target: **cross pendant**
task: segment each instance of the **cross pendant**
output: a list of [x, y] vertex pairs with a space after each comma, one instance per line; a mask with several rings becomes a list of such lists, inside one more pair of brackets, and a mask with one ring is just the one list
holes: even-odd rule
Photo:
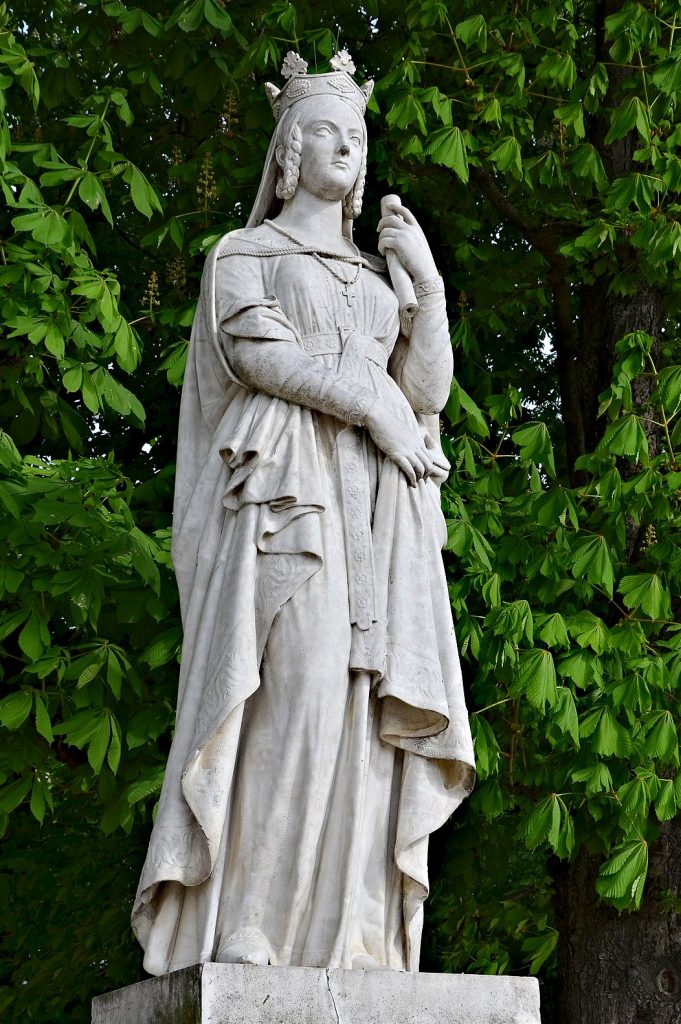
[[346, 282], [341, 290], [343, 294], [347, 301], [348, 307], [351, 307], [356, 297], [356, 294], [352, 287], [352, 282]]

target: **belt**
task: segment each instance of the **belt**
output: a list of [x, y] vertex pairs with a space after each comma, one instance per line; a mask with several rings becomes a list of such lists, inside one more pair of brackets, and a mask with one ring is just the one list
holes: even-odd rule
[[368, 359], [385, 369], [388, 363], [389, 353], [385, 346], [373, 337], [365, 336], [351, 328], [339, 327], [334, 332], [310, 334], [302, 337], [302, 346], [305, 352], [314, 357], [329, 354], [343, 354], [342, 365], [339, 372], [344, 376], [351, 376], [355, 380], [364, 359]]
[[[369, 491], [366, 440], [366, 432], [360, 428], [348, 426], [339, 433], [336, 443], [342, 498], [342, 512], [347, 565], [348, 594], [351, 623], [368, 637], [378, 617], [376, 603], [371, 517], [371, 497]], [[386, 369], [390, 352], [373, 337], [365, 336], [350, 328], [339, 327], [333, 332], [308, 335], [302, 338], [303, 349], [311, 355], [341, 354], [338, 374], [345, 379], [359, 382], [364, 361], [369, 360]]]

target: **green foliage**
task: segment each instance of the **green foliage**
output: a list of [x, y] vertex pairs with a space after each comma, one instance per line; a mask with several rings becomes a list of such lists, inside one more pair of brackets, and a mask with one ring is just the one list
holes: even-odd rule
[[[296, 49], [323, 70], [339, 36], [377, 87], [370, 108], [369, 178], [357, 241], [373, 251], [379, 195], [398, 190], [423, 224], [446, 280], [458, 371], [443, 418], [444, 443], [454, 469], [442, 496], [448, 524], [447, 569], [473, 719], [480, 780], [467, 809], [443, 832], [430, 918], [430, 966], [494, 973], [531, 969], [550, 977], [556, 940], [549, 858], [573, 858], [585, 847], [603, 860], [597, 894], [620, 910], [640, 907], [658, 830], [681, 806], [677, 728], [681, 671], [681, 465], [681, 301], [679, 195], [681, 188], [681, 35], [675, 3], [626, 4], [597, 29], [599, 5], [569, 1], [522, 4], [423, 1], [339, 9], [337, 4], [160, 0], [152, 10], [121, 3], [26, 2], [0, 8], [0, 269], [3, 361], [0, 369], [1, 719], [0, 820], [6, 831], [2, 884], [18, 878], [20, 896], [4, 928], [0, 1007], [7, 1020], [86, 1021], [88, 995], [136, 979], [137, 954], [124, 922], [172, 731], [180, 631], [168, 549], [177, 400], [204, 253], [224, 231], [243, 224], [257, 185], [272, 121], [260, 84], [276, 77], [286, 49]], [[604, 332], [618, 310], [618, 344], [581, 368], [578, 388], [569, 383], [593, 318], [588, 295], [603, 297], [597, 312]], [[40, 936], [24, 848], [35, 862], [35, 896], [79, 890], [79, 917], [59, 897]], [[659, 323], [638, 313], [653, 294], [659, 301]], [[573, 405], [589, 428], [579, 442]]]

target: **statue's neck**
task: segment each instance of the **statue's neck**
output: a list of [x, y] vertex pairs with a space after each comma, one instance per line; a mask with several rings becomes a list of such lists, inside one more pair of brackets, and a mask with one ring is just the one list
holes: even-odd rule
[[342, 202], [335, 200], [327, 200], [311, 194], [299, 188], [293, 198], [285, 202], [282, 212], [274, 219], [275, 223], [293, 235], [302, 242], [312, 245], [319, 245], [332, 249], [344, 248]]

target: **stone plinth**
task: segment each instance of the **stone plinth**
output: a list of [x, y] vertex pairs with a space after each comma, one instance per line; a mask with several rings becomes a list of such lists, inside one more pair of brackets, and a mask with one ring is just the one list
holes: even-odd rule
[[94, 998], [92, 1006], [92, 1024], [540, 1024], [538, 981], [531, 978], [406, 973], [380, 971], [227, 965], [210, 963], [181, 970], [160, 978], [155, 978]]

